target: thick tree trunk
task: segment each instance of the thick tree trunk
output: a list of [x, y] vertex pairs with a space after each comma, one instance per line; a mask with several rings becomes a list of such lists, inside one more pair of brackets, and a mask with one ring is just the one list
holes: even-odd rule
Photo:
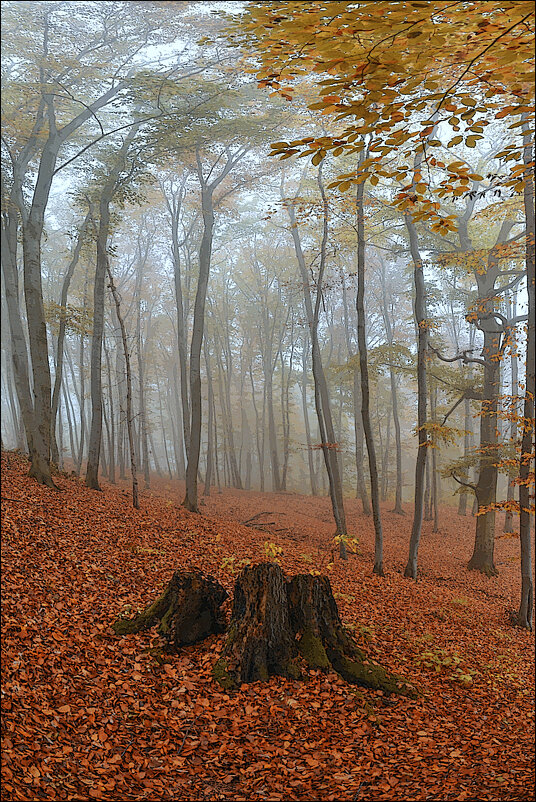
[[494, 563], [494, 549], [496, 513], [495, 509], [498, 472], [497, 406], [498, 402], [500, 375], [499, 363], [496, 359], [498, 333], [494, 330], [484, 331], [484, 341], [483, 354], [486, 358], [484, 369], [483, 396], [484, 400], [482, 407], [480, 421], [480, 459], [478, 480], [476, 486], [476, 495], [479, 513], [476, 519], [476, 531], [473, 553], [468, 565], [469, 570], [478, 570], [490, 577], [498, 575], [498, 571]]
[[369, 659], [351, 640], [343, 628], [328, 578], [300, 574], [287, 583], [281, 569], [272, 563], [264, 563], [243, 570], [236, 580], [232, 616], [224, 650], [213, 671], [215, 679], [226, 689], [236, 688], [243, 683], [264, 680], [273, 675], [297, 678], [302, 676], [301, 667], [327, 671], [332, 668], [349, 682], [393, 693], [414, 696], [416, 691], [402, 678], [392, 675]]
[[24, 291], [33, 380], [33, 406], [35, 423], [33, 441], [32, 462], [29, 474], [39, 482], [51, 487], [55, 486], [51, 476], [50, 467], [51, 415], [51, 380], [48, 353], [47, 333], [43, 301], [41, 269], [41, 237], [43, 225], [42, 215], [36, 214], [37, 220], [32, 213], [23, 228]]
[[224, 616], [220, 608], [227, 596], [227, 592], [212, 576], [205, 577], [198, 571], [176, 571], [162, 595], [133, 620], [119, 618], [112, 626], [117, 635], [136, 633], [150, 628], [160, 621], [158, 632], [167, 641], [167, 651], [177, 652], [181, 646], [193, 644], [211, 635], [223, 632], [226, 626]]

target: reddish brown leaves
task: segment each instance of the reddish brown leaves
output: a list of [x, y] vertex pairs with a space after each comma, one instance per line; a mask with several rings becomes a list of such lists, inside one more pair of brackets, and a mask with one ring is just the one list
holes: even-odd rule
[[[179, 487], [156, 481], [136, 512], [121, 489], [91, 492], [75, 479], [59, 477], [60, 493], [37, 485], [27, 478], [25, 461], [3, 454], [2, 490], [3, 532], [3, 789], [6, 800], [172, 800], [442, 799], [527, 800], [533, 786], [532, 652], [530, 635], [512, 629], [505, 613], [518, 599], [518, 543], [509, 537], [496, 542], [500, 577], [489, 580], [464, 570], [472, 545], [474, 521], [444, 508], [441, 533], [433, 534], [426, 523], [421, 542], [421, 580], [415, 584], [402, 578], [410, 521], [384, 512], [386, 579], [371, 575], [372, 523], [359, 513], [357, 502], [348, 500], [349, 534], [358, 536], [360, 553], [334, 566], [329, 576], [343, 621], [374, 660], [415, 680], [425, 694], [417, 702], [354, 689], [332, 674], [313, 673], [304, 683], [277, 679], [245, 686], [239, 693], [227, 694], [211, 679], [211, 670], [222, 649], [223, 637], [213, 637], [172, 657], [159, 655], [155, 631], [119, 638], [109, 628], [119, 614], [132, 615], [157, 596], [176, 568], [200, 567], [231, 589], [241, 560], [263, 561], [267, 531], [239, 524], [266, 509], [286, 515], [273, 517], [269, 539], [282, 548], [281, 564], [287, 575], [321, 568], [329, 559], [333, 529], [328, 499], [228, 491], [207, 498], [202, 519], [178, 508]], [[467, 688], [460, 676], [472, 677]]]

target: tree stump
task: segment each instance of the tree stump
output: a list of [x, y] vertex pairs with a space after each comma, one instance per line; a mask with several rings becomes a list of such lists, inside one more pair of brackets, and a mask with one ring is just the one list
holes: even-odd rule
[[273, 564], [265, 563], [244, 569], [236, 581], [231, 623], [222, 654], [213, 671], [215, 679], [226, 689], [236, 688], [243, 683], [266, 679], [271, 675], [275, 675], [297, 678], [301, 677], [300, 664], [313, 669], [327, 670], [333, 669], [349, 682], [376, 689], [408, 696], [416, 696], [415, 689], [400, 677], [391, 674], [368, 658], [351, 640], [344, 630], [328, 578], [306, 574], [296, 576], [288, 583], [280, 568]]
[[295, 662], [296, 649], [289, 620], [286, 581], [282, 571], [276, 564], [263, 563], [245, 568], [236, 579], [231, 621], [225, 645], [221, 656], [213, 670], [214, 678], [226, 689], [237, 687], [243, 683], [259, 680], [267, 680], [270, 674], [297, 678], [300, 672]]
[[333, 669], [348, 682], [390, 693], [415, 697], [415, 689], [403, 678], [390, 673], [380, 665], [372, 661], [351, 639], [343, 627], [328, 576], [296, 575], [287, 585], [290, 621], [294, 639], [299, 653], [310, 668], [325, 670]]
[[222, 633], [226, 627], [225, 619], [220, 608], [227, 596], [227, 592], [212, 576], [204, 577], [200, 571], [176, 571], [162, 595], [135, 618], [130, 620], [119, 618], [112, 627], [117, 634], [134, 633], [148, 629], [160, 621], [158, 632], [167, 642], [167, 651], [177, 651], [179, 647], [197, 642], [212, 634]]

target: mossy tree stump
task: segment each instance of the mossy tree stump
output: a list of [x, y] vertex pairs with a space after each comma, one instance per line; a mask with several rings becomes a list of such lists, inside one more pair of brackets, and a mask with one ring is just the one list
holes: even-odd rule
[[367, 656], [351, 639], [343, 627], [328, 576], [296, 575], [287, 585], [289, 613], [293, 636], [299, 653], [310, 668], [325, 670], [333, 669], [348, 682], [387, 692], [413, 696], [416, 691], [402, 678], [389, 673], [386, 669], [370, 660]]
[[278, 565], [266, 563], [244, 569], [236, 580], [234, 601], [230, 626], [222, 654], [214, 668], [214, 677], [226, 689], [234, 688], [245, 682], [266, 680], [271, 674], [296, 678], [301, 677], [300, 662], [313, 669], [327, 670], [333, 669], [349, 682], [391, 693], [414, 696], [416, 691], [405, 680], [390, 673], [369, 659], [351, 640], [343, 628], [328, 577], [323, 576], [297, 575], [288, 583]]
[[271, 674], [297, 678], [300, 673], [295, 663], [295, 650], [289, 618], [286, 581], [282, 571], [276, 564], [262, 563], [243, 570], [236, 579], [231, 621], [223, 653], [214, 668], [214, 676], [224, 688], [238, 687], [242, 683], [268, 679]]
[[212, 634], [222, 633], [226, 627], [225, 619], [220, 608], [228, 594], [221, 584], [209, 576], [205, 577], [200, 571], [176, 571], [162, 595], [135, 618], [130, 620], [119, 618], [112, 627], [117, 634], [136, 633], [150, 628], [160, 621], [158, 632], [167, 642], [167, 651], [177, 651], [179, 647], [197, 642]]

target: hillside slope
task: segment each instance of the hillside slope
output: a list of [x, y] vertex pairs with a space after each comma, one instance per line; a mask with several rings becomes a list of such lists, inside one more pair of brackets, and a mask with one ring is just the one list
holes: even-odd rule
[[[26, 477], [26, 463], [19, 455], [2, 454], [3, 677], [3, 798], [7, 800], [232, 800], [426, 800], [525, 800], [533, 798], [533, 653], [531, 636], [508, 625], [507, 610], [517, 603], [517, 540], [498, 540], [499, 577], [491, 580], [465, 571], [463, 565], [474, 522], [443, 510], [444, 530], [433, 536], [425, 530], [422, 551], [422, 578], [417, 584], [401, 577], [410, 521], [386, 514], [385, 530], [387, 575], [383, 580], [371, 574], [372, 525], [349, 503], [351, 533], [359, 536], [359, 551], [344, 566], [337, 560], [329, 574], [344, 622], [375, 659], [416, 682], [424, 693], [420, 700], [395, 699], [347, 685], [335, 675], [314, 672], [302, 682], [273, 679], [227, 695], [211, 679], [211, 669], [222, 647], [222, 637], [214, 638], [161, 661], [153, 649], [159, 645], [155, 632], [119, 638], [109, 628], [116, 616], [144, 606], [155, 597], [177, 567], [196, 566], [213, 575], [231, 590], [241, 559], [265, 560], [265, 540], [282, 547], [281, 565], [288, 574], [328, 568], [332, 532], [327, 499], [227, 491], [209, 497], [199, 517], [177, 507], [178, 487], [157, 481], [151, 495], [143, 492], [140, 512], [132, 509], [127, 489], [107, 487], [101, 493], [88, 490], [77, 478], [58, 476], [59, 492], [39, 486]], [[275, 522], [260, 530], [241, 523], [261, 512], [271, 512], [250, 523]]]

